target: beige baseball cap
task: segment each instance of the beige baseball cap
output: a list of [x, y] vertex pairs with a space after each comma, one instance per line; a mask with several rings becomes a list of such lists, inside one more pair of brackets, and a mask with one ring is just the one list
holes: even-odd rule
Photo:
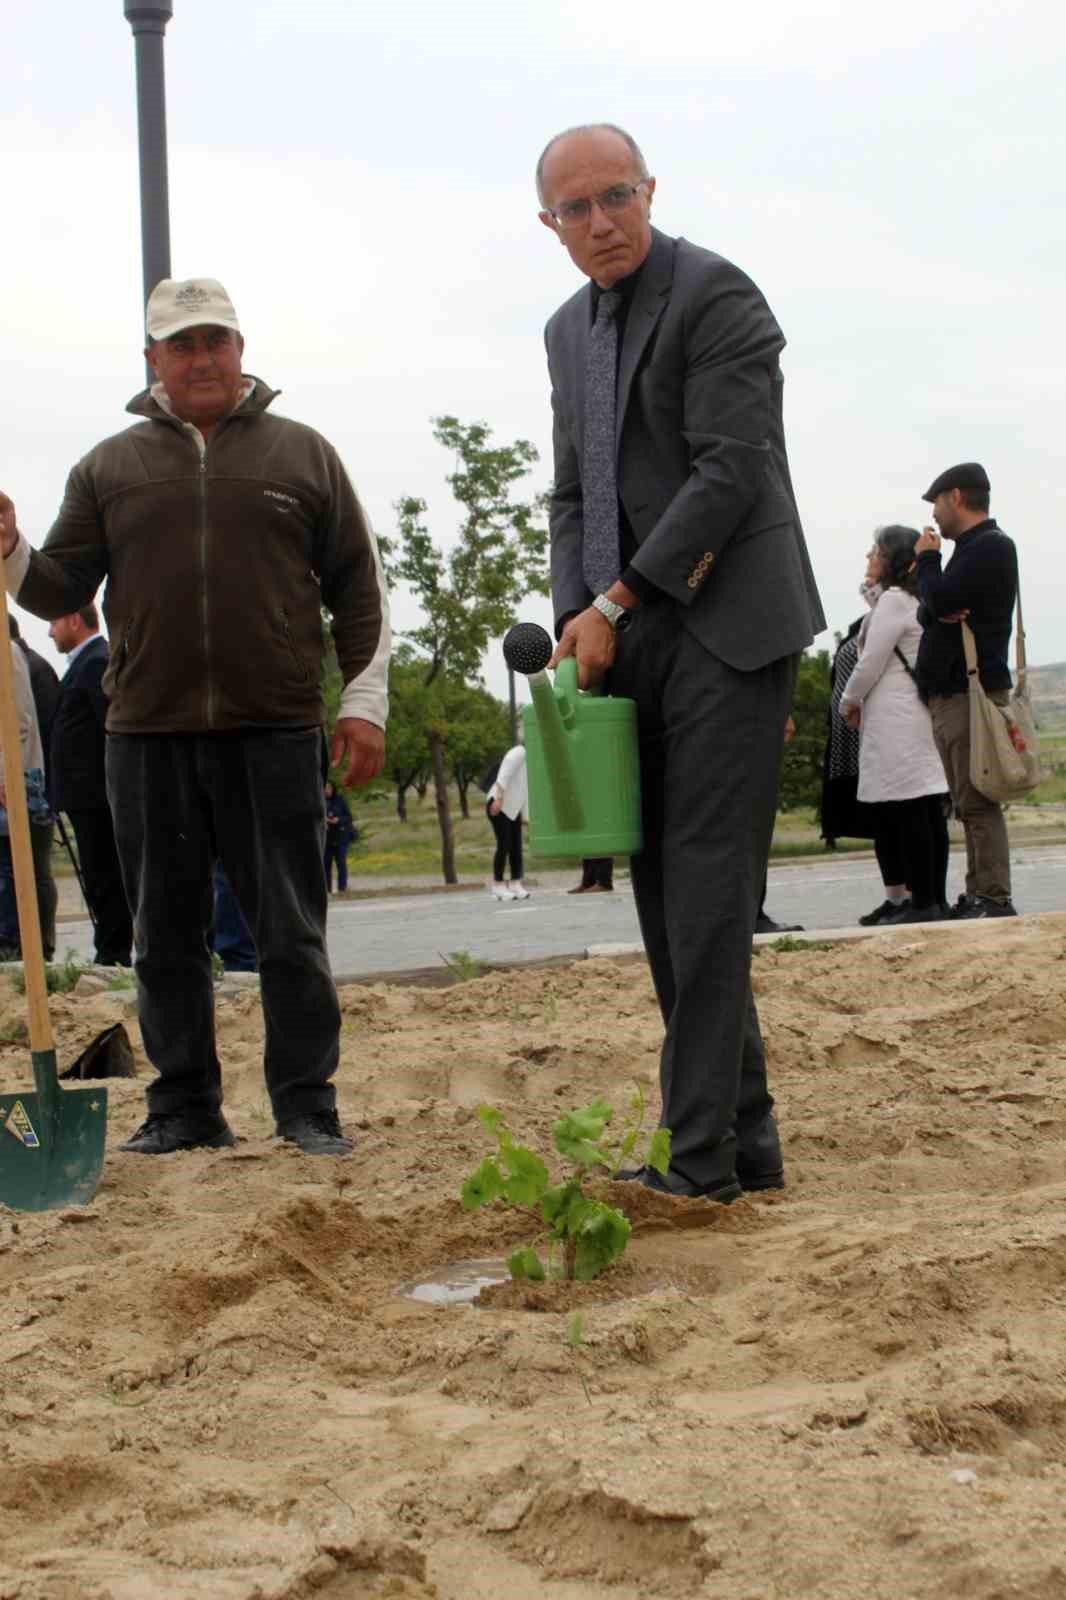
[[164, 279], [159, 282], [149, 298], [146, 309], [146, 330], [149, 338], [155, 340], [165, 339], [191, 327], [208, 325], [225, 327], [239, 334], [240, 330], [235, 309], [223, 285], [216, 279], [203, 277], [184, 280]]

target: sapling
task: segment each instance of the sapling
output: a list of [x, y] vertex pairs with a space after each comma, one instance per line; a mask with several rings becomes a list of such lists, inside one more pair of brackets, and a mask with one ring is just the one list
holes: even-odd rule
[[[461, 1187], [462, 1207], [472, 1211], [498, 1199], [529, 1214], [544, 1227], [531, 1244], [512, 1253], [507, 1263], [513, 1279], [541, 1281], [550, 1275], [585, 1281], [593, 1279], [624, 1252], [632, 1230], [623, 1212], [585, 1193], [584, 1185], [598, 1173], [612, 1178], [636, 1150], [642, 1135], [646, 1104], [643, 1087], [638, 1084], [619, 1143], [609, 1145], [605, 1135], [614, 1115], [611, 1106], [601, 1099], [566, 1114], [552, 1127], [555, 1149], [574, 1169], [571, 1175], [553, 1185], [546, 1164], [530, 1148], [516, 1143], [499, 1109], [481, 1105], [477, 1114], [487, 1133], [497, 1141], [497, 1155], [486, 1157]], [[665, 1175], [670, 1162], [670, 1132], [660, 1127], [650, 1136], [644, 1162]], [[546, 1244], [546, 1262], [537, 1248]]]

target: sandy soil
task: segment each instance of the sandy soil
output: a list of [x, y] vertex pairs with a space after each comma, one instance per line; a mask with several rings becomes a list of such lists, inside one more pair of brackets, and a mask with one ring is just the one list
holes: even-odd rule
[[[904, 929], [857, 946], [759, 955], [755, 978], [787, 1150], [789, 1189], [724, 1208], [616, 1190], [637, 1209], [626, 1262], [593, 1285], [487, 1295], [488, 1304], [436, 1306], [404, 1297], [400, 1288], [450, 1262], [497, 1257], [530, 1230], [508, 1212], [462, 1213], [457, 1186], [488, 1148], [473, 1109], [488, 1099], [546, 1153], [554, 1115], [601, 1092], [620, 1104], [636, 1074], [655, 1072], [660, 1028], [645, 967], [600, 961], [482, 978], [449, 990], [345, 989], [341, 1101], [360, 1138], [355, 1158], [313, 1162], [274, 1141], [261, 1079], [258, 1001], [247, 994], [219, 1006], [230, 1117], [245, 1139], [236, 1149], [151, 1160], [113, 1154], [91, 1207], [37, 1216], [0, 1211], [0, 1600], [359, 1600], [376, 1595], [425, 1600], [659, 1600], [920, 1600], [1058, 1600], [1066, 1591], [1066, 1146], [1061, 1109], [1066, 1086], [1066, 916], [930, 934]], [[53, 1002], [59, 1054], [64, 1061], [129, 1003], [113, 995]], [[110, 1091], [115, 1142], [140, 1120], [140, 1085], [116, 1081]], [[0, 1087], [26, 1084], [28, 1050], [0, 1046]], [[564, 1338], [573, 1307], [585, 1311], [585, 1343], [573, 1352]], [[0, 1032], [9, 1034], [22, 1000], [3, 993]]]

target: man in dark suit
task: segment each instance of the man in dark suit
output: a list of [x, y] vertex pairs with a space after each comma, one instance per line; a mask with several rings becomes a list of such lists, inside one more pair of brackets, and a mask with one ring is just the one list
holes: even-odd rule
[[99, 616], [94, 603], [81, 610], [55, 619], [48, 630], [56, 648], [69, 659], [52, 728], [49, 764], [51, 801], [55, 810], [67, 813], [75, 835], [86, 894], [95, 929], [95, 959], [100, 965], [131, 965], [132, 922], [121, 876], [105, 783], [105, 725], [108, 703], [101, 684], [108, 660], [108, 645], [99, 632]]
[[655, 181], [632, 137], [611, 125], [571, 129], [549, 142], [536, 169], [541, 216], [589, 282], [556, 312], [545, 330], [555, 423], [550, 555], [559, 658], [574, 653], [582, 686], [608, 678], [610, 690], [638, 702], [645, 844], [631, 864], [639, 917], [666, 1029], [661, 1063], [662, 1121], [673, 1133], [669, 1175], [642, 1168], [635, 1176], [647, 1185], [728, 1202], [747, 1189], [781, 1187], [783, 1166], [750, 982], [752, 935], [775, 816], [778, 772], [799, 654], [825, 626], [795, 505], [784, 444], [779, 357], [785, 339], [758, 288], [724, 258], [650, 227]]

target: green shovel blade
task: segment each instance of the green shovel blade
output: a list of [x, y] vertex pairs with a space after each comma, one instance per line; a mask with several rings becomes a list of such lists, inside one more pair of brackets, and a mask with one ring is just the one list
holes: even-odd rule
[[91, 1202], [103, 1169], [107, 1119], [107, 1088], [60, 1089], [58, 1085], [47, 1107], [38, 1092], [0, 1094], [0, 1203], [14, 1210], [39, 1211]]

